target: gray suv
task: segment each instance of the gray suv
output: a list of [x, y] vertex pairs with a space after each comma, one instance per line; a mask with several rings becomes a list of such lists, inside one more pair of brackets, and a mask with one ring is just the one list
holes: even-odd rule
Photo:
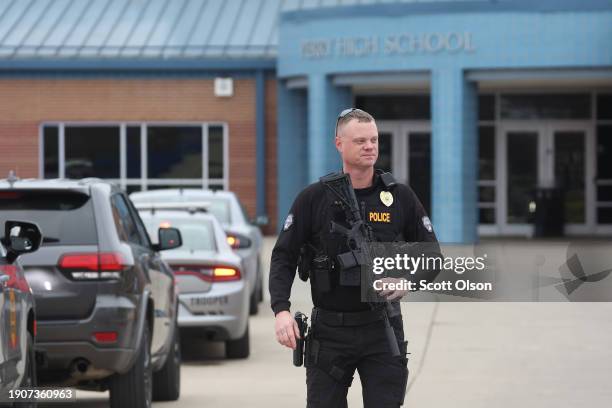
[[152, 400], [177, 400], [180, 388], [180, 352], [177, 325], [177, 296], [173, 272], [158, 254], [160, 250], [176, 248], [182, 244], [178, 229], [170, 228], [160, 229], [158, 244], [151, 244], [142, 221], [127, 196], [116, 187], [99, 179], [69, 180], [10, 180], [0, 182], [0, 220], [25, 219], [37, 223], [44, 237], [38, 252], [22, 256], [21, 263], [34, 295], [37, 320], [37, 367], [39, 384], [74, 386], [85, 389], [110, 390], [110, 407], [149, 407]]

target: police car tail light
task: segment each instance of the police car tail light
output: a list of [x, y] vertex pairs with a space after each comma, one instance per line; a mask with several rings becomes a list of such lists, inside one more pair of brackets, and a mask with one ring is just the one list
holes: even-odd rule
[[122, 256], [119, 253], [108, 252], [104, 253], [77, 253], [65, 254], [60, 258], [58, 266], [63, 271], [69, 274], [75, 280], [113, 280], [121, 278], [121, 273], [125, 268]]
[[248, 237], [238, 234], [227, 232], [227, 242], [232, 249], [243, 249], [251, 247], [251, 241]]
[[188, 275], [196, 277], [207, 282], [214, 282], [233, 281], [241, 279], [241, 275], [239, 270], [235, 268], [226, 266], [215, 266], [193, 265], [172, 265], [175, 275]]
[[240, 271], [237, 269], [229, 267], [215, 267], [213, 270], [213, 281], [217, 282], [222, 281], [229, 281], [238, 280], [241, 278]]

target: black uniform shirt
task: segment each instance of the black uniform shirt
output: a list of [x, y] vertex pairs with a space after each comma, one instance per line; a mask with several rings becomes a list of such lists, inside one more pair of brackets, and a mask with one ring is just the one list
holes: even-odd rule
[[[307, 242], [316, 247], [321, 247], [321, 238], [330, 229], [330, 221], [342, 222], [344, 218], [342, 210], [336, 206], [322, 183], [316, 182], [307, 187], [296, 197], [281, 231], [272, 253], [269, 286], [273, 313], [291, 309], [289, 300], [292, 284], [296, 274], [296, 269], [301, 247]], [[422, 205], [410, 187], [399, 183], [395, 187], [388, 188], [384, 185], [379, 175], [375, 173], [372, 187], [354, 190], [365, 220], [372, 228], [375, 239], [382, 242], [401, 240], [409, 242], [438, 242], [428, 217]], [[359, 287], [340, 286], [337, 281], [337, 276], [333, 276], [331, 291], [321, 294], [312, 288], [313, 305], [323, 309], [337, 311], [357, 311], [369, 309], [368, 303], [361, 303], [361, 292]], [[389, 202], [387, 191], [393, 198], [389, 206]], [[386, 204], [381, 197], [381, 191], [386, 197]]]

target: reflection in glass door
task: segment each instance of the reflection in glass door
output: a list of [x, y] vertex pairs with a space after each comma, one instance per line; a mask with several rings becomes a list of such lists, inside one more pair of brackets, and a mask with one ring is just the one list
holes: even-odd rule
[[375, 165], [375, 168], [380, 169], [387, 172], [392, 172], [392, 156], [393, 136], [394, 136], [393, 132], [385, 131], [379, 131], [379, 135], [378, 144], [379, 154], [378, 159]]
[[538, 184], [538, 133], [531, 131], [512, 131], [507, 133], [507, 161], [508, 165], [507, 178], [507, 224], [525, 224], [528, 222], [529, 210], [529, 204], [533, 198], [533, 194]]
[[421, 202], [427, 214], [431, 214], [431, 133], [422, 131], [407, 132], [408, 142], [407, 150], [408, 158], [408, 177], [410, 185]]
[[586, 167], [585, 162], [586, 147], [585, 140], [585, 133], [580, 131], [554, 131], [554, 167], [555, 183], [556, 187], [561, 188], [564, 193], [565, 207], [565, 223], [582, 224], [586, 223], [585, 188]]
[[550, 123], [505, 125], [502, 140], [505, 151], [502, 169], [505, 174], [505, 185], [503, 197], [499, 197], [498, 208], [504, 209], [500, 227], [501, 233], [514, 234], [527, 234], [531, 233], [530, 216], [530, 206], [534, 199], [536, 189], [543, 187], [561, 189], [564, 203], [564, 212], [565, 232], [569, 234], [593, 232], [595, 226], [594, 209], [594, 172], [593, 161], [586, 158], [594, 155], [594, 146], [587, 125], [549, 122]]

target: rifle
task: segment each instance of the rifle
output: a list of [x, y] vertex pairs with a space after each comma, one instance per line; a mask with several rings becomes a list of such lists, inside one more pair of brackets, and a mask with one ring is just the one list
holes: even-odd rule
[[[370, 277], [372, 268], [372, 256], [369, 245], [373, 240], [371, 229], [364, 222], [358, 202], [348, 174], [342, 173], [333, 173], [322, 177], [320, 181], [327, 187], [338, 201], [345, 213], [346, 220], [351, 227], [347, 228], [333, 221], [331, 223], [331, 231], [341, 233], [346, 237], [349, 250], [344, 253], [337, 255], [338, 262], [341, 267], [340, 278], [340, 285], [353, 286], [366, 285], [368, 290], [370, 282], [360, 282], [361, 267], [366, 266]], [[372, 310], [379, 310], [383, 318], [387, 340], [393, 356], [399, 356], [400, 352], [395, 334], [388, 318], [396, 313], [389, 301], [385, 299], [384, 303], [369, 301], [368, 304]]]

